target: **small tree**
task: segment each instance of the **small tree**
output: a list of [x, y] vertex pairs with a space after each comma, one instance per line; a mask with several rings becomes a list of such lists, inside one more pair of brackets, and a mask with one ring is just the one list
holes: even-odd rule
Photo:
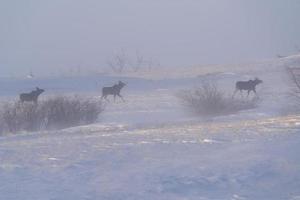
[[124, 50], [123, 49], [119, 52], [118, 52], [115, 54], [109, 59], [107, 61], [108, 66], [114, 71], [112, 72], [118, 73], [122, 73], [129, 63], [128, 57]]
[[289, 76], [292, 83], [291, 95], [294, 99], [297, 105], [298, 104], [299, 106], [300, 102], [300, 67], [288, 67], [286, 68]]
[[146, 58], [138, 51], [135, 52], [135, 55], [130, 55], [126, 53], [124, 49], [121, 49], [121, 50], [112, 56], [108, 59], [107, 60], [107, 65], [111, 68], [113, 72], [118, 73], [123, 73], [124, 71], [128, 71], [137, 72], [143, 70], [141, 69], [146, 69], [151, 70], [155, 63], [158, 67], [160, 65], [159, 62], [153, 62], [155, 61], [151, 58]]
[[294, 68], [288, 67], [286, 68], [289, 74], [292, 81], [292, 82], [296, 88], [295, 88], [297, 93], [300, 92], [300, 66], [299, 68], [295, 67]]
[[134, 72], [135, 72], [139, 71], [146, 62], [143, 56], [137, 51], [136, 52], [134, 64], [133, 62], [132, 65], [131, 65]]

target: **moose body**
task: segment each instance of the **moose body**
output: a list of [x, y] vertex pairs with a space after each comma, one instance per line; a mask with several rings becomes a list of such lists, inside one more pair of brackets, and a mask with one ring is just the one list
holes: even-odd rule
[[248, 94], [247, 95], [248, 97], [251, 91], [253, 91], [256, 95], [256, 85], [257, 85], [263, 82], [263, 81], [257, 78], [254, 79], [256, 80], [241, 81], [237, 81], [236, 84], [236, 89], [233, 95], [234, 96], [238, 90], [239, 91], [240, 91], [242, 95], [242, 90], [246, 90]]
[[20, 94], [20, 100], [22, 103], [26, 101], [31, 102], [37, 103], [39, 95], [44, 92], [44, 90], [37, 87], [36, 90], [33, 91], [29, 93], [24, 93]]
[[102, 94], [101, 99], [107, 99], [108, 94], [109, 95], [113, 95], [114, 97], [114, 102], [116, 98], [116, 96], [119, 96], [124, 102], [124, 100], [121, 94], [120, 93], [121, 90], [126, 84], [121, 81], [119, 81], [118, 84], [116, 84], [111, 87], [103, 87], [102, 90]]

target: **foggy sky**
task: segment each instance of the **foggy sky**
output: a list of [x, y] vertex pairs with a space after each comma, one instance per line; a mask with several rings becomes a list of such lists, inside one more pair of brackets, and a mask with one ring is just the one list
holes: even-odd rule
[[300, 46], [300, 1], [296, 0], [0, 0], [0, 76], [26, 74], [31, 70], [37, 74], [48, 74], [56, 72], [63, 68], [98, 68], [105, 67], [107, 59], [112, 53], [124, 48], [129, 54], [138, 51], [146, 57], [155, 59], [165, 66], [181, 66], [230, 63], [238, 63], [275, 57], [276, 54], [286, 55], [295, 53], [295, 45]]

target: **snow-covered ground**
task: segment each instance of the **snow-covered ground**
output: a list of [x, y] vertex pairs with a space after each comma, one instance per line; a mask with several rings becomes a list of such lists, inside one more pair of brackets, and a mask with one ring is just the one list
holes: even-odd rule
[[[117, 200], [152, 199], [190, 200], [225, 199], [234, 200], [253, 199], [257, 200], [282, 199], [299, 200], [300, 194], [300, 116], [290, 113], [292, 103], [288, 92], [290, 91], [288, 78], [285, 72], [285, 66], [296, 66], [300, 59], [300, 55], [282, 59], [238, 66], [219, 66], [203, 69], [196, 67], [173, 70], [168, 73], [164, 71], [137, 75], [127, 74], [123, 77], [110, 76], [57, 79], [25, 80], [2, 80], [1, 91], [3, 98], [13, 99], [15, 94], [33, 87], [37, 84], [47, 90], [44, 96], [60, 93], [76, 93], [100, 98], [99, 86], [109, 85], [120, 79], [127, 81], [127, 86], [122, 92], [126, 101], [106, 102], [104, 111], [96, 124], [49, 132], [27, 133], [16, 135], [5, 135], [0, 138], [0, 199], [7, 200], [31, 199], [48, 200], [91, 200], [97, 199]], [[258, 87], [260, 102], [258, 108], [241, 112], [236, 114], [208, 119], [202, 119], [186, 111], [175, 95], [182, 89], [189, 89], [195, 87], [205, 78], [215, 82], [225, 91], [232, 95], [235, 81], [246, 80], [257, 76], [265, 82]]]

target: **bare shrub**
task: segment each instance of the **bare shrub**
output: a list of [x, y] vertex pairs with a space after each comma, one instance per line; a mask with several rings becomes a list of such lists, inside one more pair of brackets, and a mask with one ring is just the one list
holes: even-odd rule
[[34, 131], [41, 130], [58, 129], [87, 124], [93, 123], [97, 120], [98, 116], [102, 111], [102, 106], [100, 102], [90, 100], [78, 97], [71, 97], [57, 96], [59, 97], [50, 98], [46, 100], [41, 101], [37, 104], [29, 103], [21, 103], [17, 102], [11, 103], [6, 103], [1, 106], [0, 111], [0, 126], [1, 124], [0, 132], [9, 132], [14, 133], [22, 131]]
[[292, 84], [291, 84], [292, 86], [291, 91], [292, 89], [291, 93], [300, 100], [300, 68], [298, 67], [287, 67], [286, 69], [288, 73], [290, 80]]
[[135, 56], [132, 60], [131, 65], [130, 63], [133, 72], [136, 72], [147, 69], [150, 71], [151, 71], [154, 66], [159, 67], [160, 67], [160, 63], [155, 61], [151, 58], [146, 58], [138, 51], [136, 51], [136, 55]]
[[118, 73], [122, 73], [129, 64], [130, 62], [128, 56], [123, 49], [120, 52], [116, 53], [110, 58], [107, 61], [108, 66], [114, 71], [112, 72]]
[[151, 71], [154, 65], [159, 66], [160, 66], [160, 62], [156, 62], [151, 58], [146, 58], [138, 51], [135, 52], [135, 55], [131, 55], [127, 53], [123, 48], [108, 58], [106, 62], [109, 68], [111, 68], [114, 73], [118, 73], [121, 74], [125, 72], [136, 72], [147, 69]]
[[57, 98], [50, 99], [44, 102], [41, 106], [41, 108], [46, 115], [46, 120], [45, 125], [47, 129], [53, 129], [69, 127], [73, 126], [86, 124], [93, 123], [101, 112], [102, 111], [102, 107], [100, 103], [95, 101], [84, 99], [77, 97], [69, 98], [71, 97], [55, 97]]
[[32, 103], [21, 104], [17, 102], [15, 103], [6, 103], [2, 105], [1, 114], [0, 120], [1, 120], [2, 131], [15, 132], [21, 130], [27, 130], [29, 131], [38, 130], [38, 127], [42, 120], [41, 112], [39, 111], [39, 107]]
[[299, 113], [300, 103], [300, 68], [298, 67], [286, 67], [287, 72], [289, 77], [290, 90], [288, 94], [292, 101], [292, 105], [291, 103], [290, 106], [287, 106], [288, 110], [289, 111], [293, 113], [295, 113], [293, 112]]
[[178, 96], [181, 100], [185, 106], [194, 112], [203, 116], [211, 116], [224, 115], [234, 113], [242, 110], [254, 108], [257, 106], [257, 100], [256, 98], [249, 100], [234, 99], [228, 95], [219, 90], [215, 84], [208, 82], [203, 82], [200, 86], [193, 90], [186, 90], [179, 92]]

